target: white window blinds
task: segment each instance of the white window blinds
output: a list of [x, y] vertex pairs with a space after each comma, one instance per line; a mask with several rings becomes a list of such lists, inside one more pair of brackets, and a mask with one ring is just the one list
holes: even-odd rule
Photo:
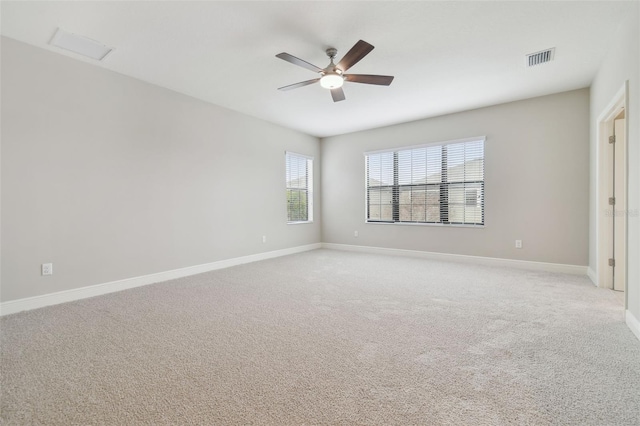
[[313, 158], [290, 152], [286, 152], [286, 185], [287, 207], [287, 217], [288, 223], [309, 222], [313, 221]]
[[366, 163], [366, 172], [367, 207], [366, 218], [368, 222], [411, 223], [430, 223], [480, 225], [484, 225], [484, 136], [465, 140], [405, 148], [394, 150], [365, 153]]

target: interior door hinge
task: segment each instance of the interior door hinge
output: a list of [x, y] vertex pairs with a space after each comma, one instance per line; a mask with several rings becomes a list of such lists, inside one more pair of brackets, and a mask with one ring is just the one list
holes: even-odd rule
[[615, 259], [611, 258], [609, 258], [608, 261], [608, 265], [612, 267], [615, 267]]
[[609, 137], [609, 144], [614, 144], [616, 141], [616, 136], [614, 135], [610, 136]]
[[609, 197], [608, 201], [609, 205], [615, 205], [616, 201], [615, 197]]

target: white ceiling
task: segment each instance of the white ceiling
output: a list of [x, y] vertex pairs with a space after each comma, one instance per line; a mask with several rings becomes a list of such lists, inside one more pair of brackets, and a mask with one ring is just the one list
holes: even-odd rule
[[[319, 137], [345, 133], [589, 86], [617, 27], [628, 12], [632, 2], [593, 1], [581, 2], [532, 1], [485, 2], [321, 1], [254, 1], [166, 2], [144, 1], [105, 2], [74, 1], [19, 2], [1, 1], [1, 31], [3, 35], [198, 98], [231, 109]], [[348, 72], [353, 73], [395, 75], [390, 87], [345, 83], [346, 101], [333, 103], [329, 92], [316, 84], [283, 93], [276, 88], [318, 76], [312, 72], [274, 57], [284, 51], [323, 68], [329, 63], [324, 49], [336, 46], [339, 59], [360, 38], [374, 45], [375, 49]], [[116, 48], [103, 62], [84, 58], [47, 44], [58, 27]], [[526, 69], [525, 54], [556, 46], [555, 62]]]

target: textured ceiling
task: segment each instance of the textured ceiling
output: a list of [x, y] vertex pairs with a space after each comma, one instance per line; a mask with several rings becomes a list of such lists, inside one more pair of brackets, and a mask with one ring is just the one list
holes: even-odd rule
[[[1, 1], [1, 29], [3, 35], [287, 127], [320, 137], [350, 132], [589, 86], [616, 30], [633, 3], [605, 1], [575, 2], [538, 1], [530, 2], [418, 2], [388, 1], [312, 2], [302, 1], [168, 2], [140, 1], [110, 2], [19, 2]], [[284, 51], [324, 68], [328, 62], [324, 49], [336, 46], [339, 58], [360, 38], [374, 45], [375, 49], [348, 72], [353, 73], [395, 75], [395, 79], [389, 88], [345, 82], [346, 101], [334, 103], [328, 91], [315, 84], [283, 93], [276, 88], [316, 77], [314, 73], [274, 57]], [[116, 49], [100, 63], [47, 44], [58, 27], [99, 41]], [[556, 47], [555, 62], [532, 68], [525, 68], [525, 54]]]

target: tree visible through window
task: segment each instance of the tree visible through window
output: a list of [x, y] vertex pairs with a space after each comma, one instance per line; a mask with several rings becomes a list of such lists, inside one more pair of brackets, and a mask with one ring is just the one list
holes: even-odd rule
[[386, 151], [366, 153], [367, 192], [366, 217], [368, 222], [403, 222], [484, 225], [484, 138], [467, 140]]
[[286, 152], [286, 183], [287, 205], [287, 219], [289, 223], [304, 222], [311, 222], [313, 218], [313, 158], [290, 152]]

